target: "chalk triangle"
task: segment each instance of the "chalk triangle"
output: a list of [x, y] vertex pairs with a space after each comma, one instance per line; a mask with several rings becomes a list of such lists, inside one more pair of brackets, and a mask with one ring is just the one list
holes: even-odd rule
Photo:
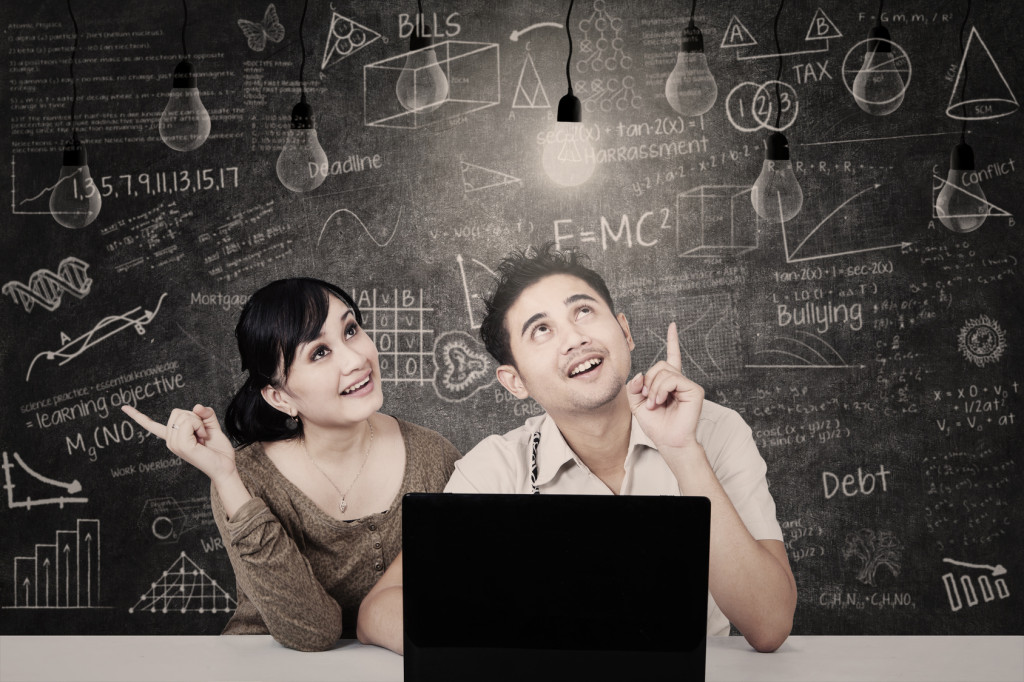
[[512, 108], [550, 108], [550, 102], [547, 97], [531, 54], [528, 52], [519, 75], [515, 97]]
[[464, 192], [472, 192], [517, 183], [521, 183], [521, 179], [501, 172], [460, 161]]
[[[1009, 115], [1018, 109], [1019, 103], [990, 51], [975, 27], [972, 27], [959, 67], [946, 112], [952, 118], [962, 120], [986, 120]], [[965, 77], [967, 81], [966, 93], [964, 86]]]
[[823, 10], [819, 7], [812, 19], [806, 36], [804, 41], [821, 40], [826, 40], [832, 38], [839, 38], [843, 35]]
[[720, 48], [735, 48], [756, 45], [757, 41], [739, 19], [736, 15], [733, 15], [728, 25], [723, 33], [723, 39]]
[[371, 44], [382, 37], [379, 33], [359, 23], [336, 12], [332, 10], [332, 17], [328, 36], [321, 65], [321, 71], [339, 62]]
[[[973, 201], [982, 203], [988, 207], [988, 211], [984, 213], [949, 215], [944, 217], [954, 218], [965, 217], [980, 217], [984, 216], [993, 217], [1012, 217], [1012, 214], [990, 202], [985, 198], [979, 196], [957, 185], [951, 184], [938, 176], [932, 176], [939, 182], [938, 186], [933, 186], [933, 193], [937, 198], [937, 193], [941, 191], [945, 185], [949, 184], [956, 192], [968, 196]], [[936, 200], [933, 198], [932, 209], [934, 218], [939, 218], [936, 209]]]

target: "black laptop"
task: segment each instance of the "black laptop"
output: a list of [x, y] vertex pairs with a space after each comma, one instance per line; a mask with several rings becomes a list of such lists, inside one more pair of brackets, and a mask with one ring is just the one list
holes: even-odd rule
[[705, 667], [710, 503], [705, 497], [434, 494], [406, 494], [403, 504], [405, 682], [558, 681], [704, 680]]

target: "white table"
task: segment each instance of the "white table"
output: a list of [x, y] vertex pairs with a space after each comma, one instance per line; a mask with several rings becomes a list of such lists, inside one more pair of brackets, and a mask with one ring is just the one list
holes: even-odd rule
[[[304, 653], [283, 648], [267, 636], [98, 636], [90, 637], [0, 636], [0, 682], [58, 681], [63, 682], [167, 682], [171, 681], [266, 682], [382, 682], [402, 680], [403, 658], [386, 650], [346, 640], [330, 652]], [[706, 680], [710, 682], [866, 682], [1024, 682], [1024, 637], [932, 637], [922, 636], [886, 637], [793, 636], [774, 654], [756, 654], [741, 637], [709, 637]]]

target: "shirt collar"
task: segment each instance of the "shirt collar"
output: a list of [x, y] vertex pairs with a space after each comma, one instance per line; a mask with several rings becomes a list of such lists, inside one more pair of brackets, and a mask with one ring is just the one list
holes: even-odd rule
[[[586, 470], [586, 465], [578, 458], [568, 445], [554, 421], [549, 415], [546, 414], [540, 427], [541, 438], [538, 448], [538, 468], [536, 484], [538, 487], [549, 483], [567, 463], [571, 462]], [[630, 466], [635, 452], [638, 446], [655, 449], [655, 444], [643, 430], [634, 416], [632, 416], [630, 435], [625, 466]]]

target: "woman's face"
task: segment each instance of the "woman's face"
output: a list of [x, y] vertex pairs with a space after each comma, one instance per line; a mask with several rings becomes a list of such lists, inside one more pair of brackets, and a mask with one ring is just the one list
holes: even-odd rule
[[307, 427], [311, 425], [326, 427], [351, 425], [363, 421], [380, 409], [383, 403], [377, 350], [372, 339], [358, 324], [353, 311], [342, 301], [330, 294], [328, 314], [318, 337], [298, 347], [287, 377], [281, 392], [288, 403], [298, 411], [298, 415]]

